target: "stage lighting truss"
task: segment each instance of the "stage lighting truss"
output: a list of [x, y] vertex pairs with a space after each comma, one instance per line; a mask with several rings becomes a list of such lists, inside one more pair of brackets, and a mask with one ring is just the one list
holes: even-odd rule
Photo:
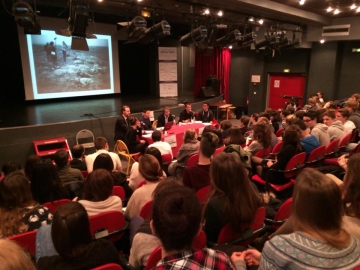
[[29, 4], [25, 2], [21, 1], [17, 1], [13, 4], [12, 9], [12, 14], [14, 15], [15, 19], [19, 26], [24, 28], [24, 34], [41, 34], [41, 29], [40, 25], [37, 20], [37, 15]]
[[137, 42], [142, 35], [143, 35], [146, 30], [147, 22], [144, 18], [140, 16], [136, 16], [131, 22], [127, 29], [128, 33], [128, 38], [127, 43], [136, 42]]
[[155, 39], [156, 39], [171, 35], [171, 27], [167, 21], [164, 20], [157, 24], [156, 24], [149, 28], [144, 32], [142, 34], [139, 38], [139, 42], [143, 44], [147, 44], [151, 42]]
[[256, 39], [257, 35], [253, 32], [250, 32], [250, 33], [243, 35], [240, 40], [237, 41], [237, 44], [238, 48], [244, 48], [250, 46], [254, 43], [254, 44], [256, 43]]
[[189, 45], [194, 43], [198, 43], [205, 39], [207, 36], [207, 28], [204, 26], [202, 25], [197, 28], [192, 30], [192, 31], [185, 35], [180, 38], [181, 47], [182, 46], [189, 46]]
[[233, 44], [240, 40], [242, 36], [239, 30], [235, 29], [224, 36], [216, 40], [216, 45], [221, 47], [225, 47]]

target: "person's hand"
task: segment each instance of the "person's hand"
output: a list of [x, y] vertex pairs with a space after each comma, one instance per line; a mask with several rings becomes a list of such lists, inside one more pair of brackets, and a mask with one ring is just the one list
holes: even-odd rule
[[344, 167], [345, 166], [346, 168], [345, 164], [346, 166], [348, 161], [348, 157], [345, 153], [345, 155], [340, 156], [337, 161], [340, 167], [341, 166], [343, 169]]
[[76, 198], [72, 198], [74, 199], [71, 201], [76, 202], [78, 201], [78, 197], [74, 197]]
[[273, 162], [269, 160], [266, 165], [268, 166], [266, 167], [271, 167], [274, 163]]
[[249, 266], [255, 265], [259, 265], [260, 263], [261, 253], [258, 251], [254, 249], [249, 249], [243, 252], [242, 252], [244, 256], [246, 264]]
[[245, 261], [245, 253], [243, 252], [233, 252], [231, 256], [231, 260], [232, 262], [239, 261]]
[[183, 123], [189, 123], [189, 120], [183, 120]]
[[145, 144], [147, 142], [144, 140], [140, 140], [140, 143]]

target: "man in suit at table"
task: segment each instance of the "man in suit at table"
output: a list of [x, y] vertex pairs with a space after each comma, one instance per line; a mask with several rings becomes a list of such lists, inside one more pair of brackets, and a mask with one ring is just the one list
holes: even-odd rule
[[203, 108], [198, 114], [198, 120], [204, 122], [211, 122], [213, 119], [213, 113], [210, 109], [209, 111], [209, 106], [210, 106], [208, 102], [204, 102], [202, 108]]
[[168, 122], [173, 122], [174, 118], [170, 113], [170, 109], [167, 107], [165, 107], [162, 114], [161, 113], [158, 117], [157, 127], [161, 127], [166, 126], [164, 125]]
[[193, 117], [194, 119], [194, 114], [191, 110], [191, 104], [189, 103], [185, 103], [185, 109], [180, 113], [180, 117], [179, 122], [186, 123], [190, 122]]
[[130, 110], [129, 106], [125, 105], [124, 105], [121, 110], [122, 114], [120, 115], [116, 121], [114, 133], [114, 141], [120, 140], [125, 141], [125, 137], [129, 127], [128, 117], [130, 116]]

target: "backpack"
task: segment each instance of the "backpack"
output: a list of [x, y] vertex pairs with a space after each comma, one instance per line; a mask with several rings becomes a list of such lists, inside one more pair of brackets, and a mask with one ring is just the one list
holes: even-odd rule
[[251, 162], [251, 158], [252, 154], [249, 152], [245, 150], [239, 145], [233, 144], [229, 144], [223, 151], [223, 152], [232, 154], [239, 158], [244, 167], [250, 171], [250, 173], [252, 169]]

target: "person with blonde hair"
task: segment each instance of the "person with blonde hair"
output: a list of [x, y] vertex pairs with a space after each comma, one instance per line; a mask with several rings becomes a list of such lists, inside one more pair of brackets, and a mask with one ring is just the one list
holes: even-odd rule
[[196, 154], [198, 151], [200, 144], [200, 143], [197, 139], [197, 135], [194, 129], [189, 129], [185, 131], [183, 143], [180, 148], [177, 154], [176, 159], [177, 161], [170, 164], [168, 168], [168, 174], [172, 176], [176, 176], [176, 171], [178, 167], [185, 166], [187, 161], [191, 155]]
[[145, 154], [140, 157], [139, 162], [139, 171], [144, 178], [146, 182], [144, 185], [136, 189], [132, 195], [127, 205], [125, 213], [126, 217], [131, 220], [134, 216], [139, 214], [143, 205], [152, 199], [151, 195], [157, 186], [159, 182], [163, 177], [163, 172], [161, 167], [157, 159], [153, 155]]
[[297, 176], [294, 190], [291, 215], [294, 232], [289, 234], [275, 236], [265, 244], [262, 254], [255, 250], [248, 250], [244, 252], [245, 261], [250, 265], [260, 264], [260, 269], [354, 269], [360, 265], [360, 241], [348, 233], [342, 226], [343, 205], [340, 190], [334, 181], [318, 171], [311, 168], [306, 168]]
[[4, 239], [0, 239], [0, 255], [1, 269], [10, 270], [14, 270], [18, 269], [25, 270], [34, 270], [36, 269], [29, 256], [25, 253], [23, 249], [13, 241]]

